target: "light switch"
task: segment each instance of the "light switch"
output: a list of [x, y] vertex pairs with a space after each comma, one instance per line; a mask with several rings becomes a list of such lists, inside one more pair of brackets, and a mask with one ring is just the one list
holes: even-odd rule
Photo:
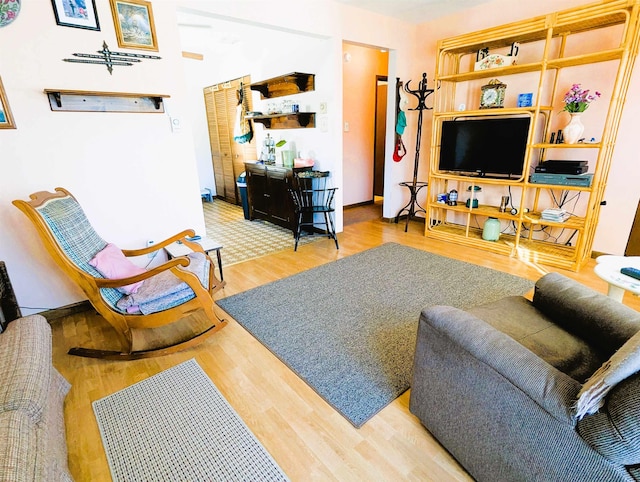
[[319, 105], [319, 113], [322, 114], [326, 114], [327, 112], [327, 102], [321, 102]]
[[349, 132], [349, 131], [350, 125], [349, 127], [349, 122], [345, 121], [344, 124], [344, 132]]
[[175, 133], [180, 132], [182, 127], [181, 120], [180, 118], [176, 117], [170, 117], [171, 128], [173, 133]]
[[319, 127], [321, 132], [327, 132], [328, 130], [328, 121], [327, 117], [324, 116], [319, 119]]

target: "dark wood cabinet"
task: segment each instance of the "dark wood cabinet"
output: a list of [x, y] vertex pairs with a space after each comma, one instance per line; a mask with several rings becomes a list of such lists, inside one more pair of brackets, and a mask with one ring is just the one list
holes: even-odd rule
[[295, 225], [294, 206], [288, 189], [292, 186], [294, 170], [278, 166], [250, 163], [245, 163], [250, 219], [262, 219], [289, 229], [294, 229]]

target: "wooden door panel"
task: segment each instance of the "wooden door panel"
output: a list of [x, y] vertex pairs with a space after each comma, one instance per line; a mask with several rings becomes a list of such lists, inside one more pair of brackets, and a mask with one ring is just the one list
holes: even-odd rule
[[[248, 143], [239, 144], [233, 140], [237, 106], [237, 91], [240, 85], [241, 78], [215, 85], [204, 89], [210, 139], [212, 162], [216, 186], [217, 196], [238, 205], [241, 201], [236, 184], [237, 177], [244, 171], [244, 160], [257, 160], [257, 153], [255, 139]], [[250, 82], [250, 77], [246, 76], [242, 78], [244, 92], [247, 97], [247, 109], [252, 109]]]

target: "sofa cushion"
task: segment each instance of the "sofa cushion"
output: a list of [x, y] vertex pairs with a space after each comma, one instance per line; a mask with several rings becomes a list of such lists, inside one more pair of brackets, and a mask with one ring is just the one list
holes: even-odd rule
[[604, 356], [592, 348], [582, 339], [572, 334], [554, 323], [551, 319], [541, 312], [527, 299], [517, 296], [512, 296], [490, 303], [470, 308], [468, 312], [481, 319], [520, 343], [555, 368], [581, 383], [585, 381], [603, 362]]
[[51, 329], [44, 317], [37, 315], [31, 315], [14, 321], [8, 325], [7, 330], [0, 335], [0, 365], [3, 371], [0, 387], [0, 411], [15, 410], [23, 410], [36, 424], [41, 420], [46, 402], [51, 378]]
[[592, 346], [597, 347], [606, 360], [630, 338], [640, 330], [640, 313], [620, 303], [570, 279], [558, 273], [550, 273], [537, 280], [533, 300], [534, 306], [567, 331], [583, 339]]
[[38, 449], [37, 431], [34, 423], [24, 411], [12, 411], [0, 412], [0, 479], [9, 481], [22, 482], [30, 482], [38, 479], [36, 472], [36, 456]]

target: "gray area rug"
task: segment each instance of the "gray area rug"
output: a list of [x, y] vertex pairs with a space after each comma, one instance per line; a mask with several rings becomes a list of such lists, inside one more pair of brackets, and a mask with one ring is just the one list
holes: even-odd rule
[[191, 359], [93, 403], [93, 407], [99, 426], [113, 481], [288, 481], [287, 477], [229, 404], [195, 360]]
[[418, 320], [422, 308], [434, 305], [448, 305], [464, 308], [496, 300], [509, 295], [523, 295], [535, 284], [522, 278], [393, 243], [386, 244], [221, 300], [217, 303], [356, 427], [360, 427], [375, 414], [409, 388]]

